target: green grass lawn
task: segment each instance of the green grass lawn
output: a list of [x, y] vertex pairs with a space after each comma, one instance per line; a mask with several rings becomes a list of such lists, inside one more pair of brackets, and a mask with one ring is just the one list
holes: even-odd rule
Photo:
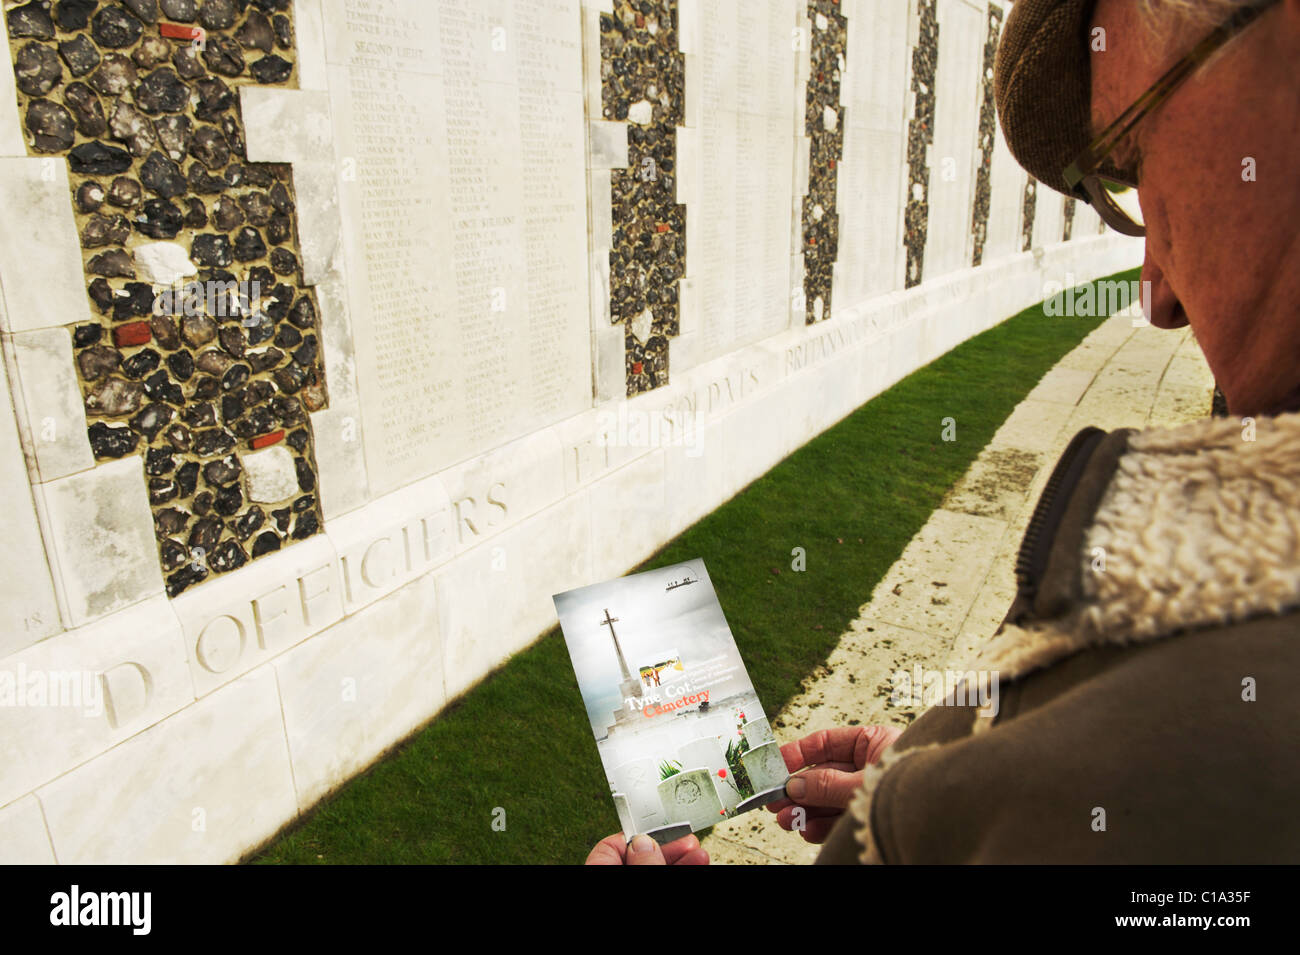
[[[638, 571], [702, 556], [766, 713], [773, 715], [799, 691], [802, 679], [826, 658], [873, 589], [1018, 402], [1050, 368], [1104, 319], [1047, 317], [1036, 305], [959, 346], [872, 400], [819, 436], [662, 548]], [[416, 734], [281, 834], [250, 861], [264, 863], [579, 863], [592, 844], [620, 828], [562, 637], [556, 627], [455, 701]], [[806, 550], [806, 571], [791, 571], [792, 548]], [[956, 441], [941, 440], [943, 418], [956, 418]], [[1136, 280], [1137, 269], [1110, 278]]]

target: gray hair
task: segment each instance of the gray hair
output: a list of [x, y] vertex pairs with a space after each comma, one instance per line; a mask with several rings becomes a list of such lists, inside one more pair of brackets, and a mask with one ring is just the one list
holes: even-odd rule
[[1154, 26], [1166, 25], [1170, 19], [1184, 23], [1194, 23], [1207, 26], [1214, 26], [1226, 19], [1242, 6], [1242, 0], [1138, 0], [1140, 10], [1149, 25]]
[[[1147, 28], [1148, 40], [1155, 48], [1170, 53], [1194, 42], [1210, 30], [1216, 27], [1252, 0], [1137, 0], [1140, 16]], [[1220, 57], [1224, 51], [1219, 51], [1200, 68], [1203, 69]]]

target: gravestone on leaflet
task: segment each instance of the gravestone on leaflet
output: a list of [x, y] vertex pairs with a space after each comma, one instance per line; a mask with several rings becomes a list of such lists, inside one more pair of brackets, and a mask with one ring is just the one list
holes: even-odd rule
[[681, 765], [688, 769], [704, 767], [718, 780], [717, 789], [720, 799], [727, 810], [734, 809], [741, 799], [734, 783], [730, 781], [731, 774], [721, 745], [717, 737], [707, 736], [695, 740], [683, 746], [679, 751]]
[[742, 727], [743, 734], [751, 749], [757, 748], [765, 743], [773, 742], [775, 738], [768, 719], [760, 719], [746, 722]]
[[741, 760], [753, 786], [755, 796], [740, 805], [741, 811], [771, 801], [770, 793], [776, 790], [784, 790], [789, 774], [779, 746], [776, 742], [767, 742], [742, 754]]
[[372, 492], [383, 493], [588, 408], [591, 402], [580, 18], [577, 0], [541, 4], [519, 0], [325, 0], [324, 11], [331, 89], [340, 91], [335, 107], [336, 142], [344, 173], [340, 189], [364, 442]]
[[626, 798], [632, 817], [634, 831], [642, 832], [649, 831], [663, 825], [668, 821], [664, 815], [657, 788], [659, 777], [657, 767], [651, 758], [642, 758], [619, 766], [613, 769], [610, 774], [613, 783]]
[[613, 795], [615, 806], [621, 829], [625, 831], [630, 828], [636, 828], [634, 816], [631, 809], [630, 803], [626, 795], [622, 793], [615, 792]]
[[659, 785], [658, 790], [665, 814], [671, 823], [688, 823], [693, 831], [714, 825], [725, 818], [725, 811], [714, 784], [711, 772], [706, 769], [694, 769], [677, 773], [663, 780]]

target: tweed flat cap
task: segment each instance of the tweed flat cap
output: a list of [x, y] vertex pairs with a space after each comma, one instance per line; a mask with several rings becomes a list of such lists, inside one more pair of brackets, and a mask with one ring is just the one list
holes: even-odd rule
[[[1090, 22], [1097, 0], [1016, 0], [1008, 16], [995, 61], [994, 89], [997, 111], [1008, 146], [1019, 163], [1038, 180], [1064, 194], [1086, 199], [1084, 194], [1071, 193], [1061, 173], [1091, 141], [1090, 116], [1091, 84], [1090, 61]], [[1100, 170], [1126, 179], [1132, 174], [1105, 163]]]

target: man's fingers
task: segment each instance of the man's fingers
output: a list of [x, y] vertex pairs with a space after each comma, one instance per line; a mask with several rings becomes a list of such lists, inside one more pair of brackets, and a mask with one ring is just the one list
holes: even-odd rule
[[661, 847], [649, 836], [637, 835], [629, 845], [620, 832], [605, 838], [592, 849], [586, 861], [587, 865], [706, 865], [710, 862], [708, 852], [701, 847], [697, 836], [692, 834]]
[[694, 865], [709, 865], [710, 859], [707, 850], [701, 848], [697, 848], [677, 859], [677, 860], [671, 864], [679, 866]]
[[860, 726], [850, 726], [817, 731], [793, 743], [785, 744], [781, 749], [789, 772], [794, 773], [803, 768], [829, 762], [855, 763], [855, 754], [867, 728]]
[[667, 865], [663, 850], [654, 839], [646, 835], [636, 835], [627, 848], [626, 865]]
[[691, 834], [663, 846], [662, 849], [666, 864], [671, 865], [679, 864], [679, 860], [700, 847], [699, 839], [696, 835]]
[[590, 852], [585, 865], [611, 865], [620, 866], [624, 864], [625, 838], [621, 833], [616, 833], [600, 841]]
[[[772, 813], [778, 813], [785, 808], [797, 804], [789, 798], [783, 798], [767, 804], [763, 807]], [[838, 770], [847, 773], [852, 773], [857, 771], [857, 767], [850, 763], [839, 763], [834, 762], [820, 765], [817, 769], [823, 769]]]
[[829, 807], [840, 809], [846, 808], [862, 782], [862, 771], [851, 773], [829, 768], [815, 768], [791, 777], [786, 786], [787, 796], [797, 804], [809, 807]]
[[866, 727], [868, 742], [866, 757], [866, 763], [870, 765], [879, 761], [885, 749], [891, 745], [904, 731], [898, 727], [874, 725]]
[[780, 748], [789, 772], [794, 773], [808, 767], [830, 764], [849, 764], [855, 770], [877, 761], [885, 748], [901, 735], [901, 730], [888, 726], [873, 725], [844, 727], [818, 731]]
[[777, 814], [777, 824], [788, 831], [795, 831], [796, 813], [802, 813], [800, 824], [806, 826], [809, 820], [823, 818], [836, 819], [842, 814], [842, 810], [824, 807], [801, 807], [792, 805]]
[[820, 845], [826, 841], [837, 822], [837, 818], [827, 818], [825, 819], [810, 819], [805, 829], [799, 833], [806, 842]]

